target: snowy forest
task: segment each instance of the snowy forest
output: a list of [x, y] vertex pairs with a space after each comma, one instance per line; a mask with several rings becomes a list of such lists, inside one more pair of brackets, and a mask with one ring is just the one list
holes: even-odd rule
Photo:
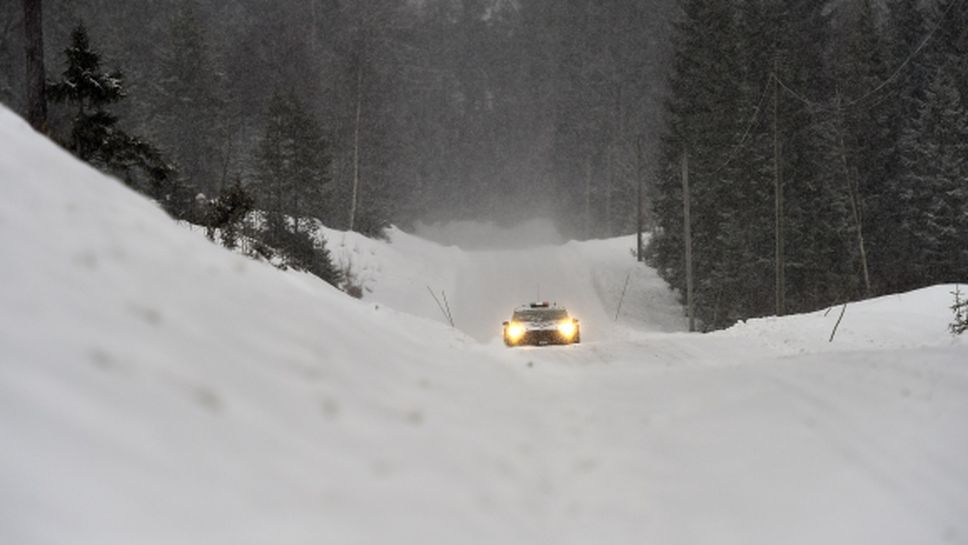
[[[127, 97], [112, 108], [123, 126], [156, 145], [177, 172], [176, 182], [189, 188], [183, 200], [199, 192], [215, 197], [238, 181], [253, 188], [260, 184], [258, 158], [261, 143], [275, 134], [306, 142], [316, 140], [301, 158], [313, 172], [304, 184], [285, 191], [306, 192], [303, 208], [330, 226], [370, 232], [390, 222], [402, 225], [470, 217], [513, 223], [534, 215], [556, 217], [572, 237], [603, 236], [633, 229], [636, 144], [656, 139], [664, 76], [659, 69], [668, 52], [665, 38], [669, 0], [625, 1], [606, 7], [593, 3], [565, 3], [548, 0], [510, 1], [397, 0], [280, 2], [236, 0], [230, 2], [51, 0], [43, 2], [47, 76], [52, 79], [62, 72], [72, 29], [83, 23], [105, 70], [121, 70]], [[21, 2], [4, 2], [0, 41], [0, 100], [19, 109], [24, 103]], [[70, 111], [50, 123], [56, 132]], [[355, 186], [358, 210], [350, 210]], [[279, 122], [286, 131], [272, 133]]]
[[678, 23], [661, 155], [653, 192], [656, 230], [651, 257], [669, 283], [685, 290], [683, 254], [682, 155], [687, 154], [695, 267], [695, 313], [709, 327], [724, 327], [747, 317], [811, 310], [842, 302], [960, 279], [968, 268], [968, 3], [956, 0], [925, 3], [897, 0], [883, 4], [862, 0], [827, 4], [819, 2], [683, 2], [684, 12]]
[[[387, 226], [470, 218], [512, 225], [532, 217], [551, 217], [565, 236], [584, 239], [631, 233], [641, 224], [652, 233], [645, 257], [684, 299], [687, 293], [682, 180], [688, 177], [695, 314], [704, 329], [720, 328], [750, 317], [806, 311], [845, 301], [956, 280], [968, 265], [968, 2], [959, 0], [814, 2], [753, 0], [732, 2], [680, 1], [435, 0], [158, 2], [152, 1], [49, 0], [43, 3], [43, 43], [49, 111], [45, 128], [54, 139], [161, 202], [174, 217], [209, 226], [229, 227], [253, 207], [282, 217], [313, 218], [330, 227], [379, 236]], [[0, 5], [0, 100], [23, 112], [27, 108], [23, 13], [20, 1]], [[294, 261], [336, 283], [337, 273], [299, 237], [280, 228], [265, 242], [303, 256]], [[127, 135], [128, 151], [85, 149], [78, 140], [105, 128], [77, 128], [78, 111]], [[99, 73], [96, 99], [77, 97], [76, 73]]]

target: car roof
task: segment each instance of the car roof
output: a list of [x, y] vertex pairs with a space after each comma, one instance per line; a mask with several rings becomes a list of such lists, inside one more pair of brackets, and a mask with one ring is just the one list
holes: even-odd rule
[[562, 311], [566, 309], [557, 305], [557, 303], [541, 302], [534, 302], [519, 306], [514, 309], [514, 312], [531, 311], [556, 310]]

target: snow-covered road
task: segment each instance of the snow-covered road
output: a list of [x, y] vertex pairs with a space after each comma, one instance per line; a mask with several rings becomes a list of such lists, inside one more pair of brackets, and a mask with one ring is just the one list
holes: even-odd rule
[[[480, 224], [476, 237], [492, 240], [487, 249], [463, 250], [455, 246], [443, 247], [395, 229], [391, 230], [391, 244], [376, 243], [353, 234], [327, 230], [326, 237], [339, 262], [351, 264], [368, 289], [366, 298], [407, 313], [446, 323], [445, 317], [427, 289], [431, 289], [443, 304], [445, 295], [457, 328], [483, 344], [499, 340], [502, 321], [507, 320], [515, 307], [533, 301], [550, 301], [565, 307], [583, 322], [583, 340], [590, 341], [626, 338], [632, 331], [659, 332], [686, 331], [686, 323], [675, 297], [653, 269], [638, 264], [631, 256], [636, 237], [630, 236], [606, 240], [496, 249], [502, 243], [517, 247], [514, 230], [500, 229], [488, 224]], [[531, 221], [526, 228], [545, 232], [553, 228], [539, 221]], [[462, 230], [468, 229], [468, 222], [462, 222]]]
[[[449, 264], [448, 285], [456, 326], [483, 344], [525, 384], [527, 400], [510, 399], [507, 404], [524, 408], [512, 427], [529, 437], [523, 445], [509, 443], [503, 470], [514, 476], [521, 509], [535, 524], [531, 543], [957, 543], [968, 539], [962, 520], [968, 513], [968, 474], [960, 460], [968, 441], [962, 423], [968, 412], [968, 353], [944, 333], [949, 288], [941, 287], [850, 306], [834, 344], [827, 341], [838, 311], [753, 321], [714, 335], [687, 334], [680, 306], [655, 272], [632, 261], [633, 236], [610, 240], [460, 252], [460, 259], [436, 259]], [[583, 319], [584, 339], [579, 346], [505, 349], [499, 341], [500, 322], [515, 305], [538, 298], [558, 301]], [[413, 290], [417, 282], [396, 281], [409, 275], [420, 278], [424, 267], [398, 265], [374, 282], [369, 300], [404, 301], [396, 289]], [[392, 243], [404, 254], [427, 256], [426, 242], [395, 231]], [[623, 310], [616, 322], [615, 315], [626, 277], [630, 278]], [[419, 314], [422, 303], [401, 310]], [[338, 251], [368, 254], [344, 245]], [[511, 430], [487, 431], [500, 438]], [[381, 249], [369, 252], [381, 263]], [[444, 320], [428, 308], [428, 318]]]
[[[950, 285], [850, 305], [835, 342], [826, 342], [837, 313], [758, 319], [709, 336], [685, 333], [680, 309], [655, 272], [631, 260], [632, 238], [474, 251], [445, 247], [393, 229], [389, 244], [327, 231], [331, 249], [367, 288], [363, 302], [351, 299], [306, 274], [283, 272], [229, 253], [172, 222], [151, 203], [70, 158], [0, 107], [0, 246], [6, 255], [0, 281], [0, 543], [19, 544], [451, 544], [916, 544], [968, 543], [968, 344], [946, 334]], [[542, 296], [565, 305], [583, 320], [582, 345], [506, 350], [497, 336], [512, 307], [536, 297], [539, 284]], [[448, 294], [458, 331], [447, 326], [427, 289]], [[628, 294], [616, 322], [617, 303], [628, 276]]]
[[534, 427], [533, 468], [524, 472], [547, 484], [546, 496], [537, 495], [536, 503], [548, 510], [542, 527], [549, 532], [547, 543], [627, 542], [686, 543], [931, 543], [964, 540], [962, 523], [968, 503], [968, 477], [960, 454], [968, 445], [961, 424], [968, 408], [968, 379], [955, 351], [946, 350], [837, 355], [768, 357], [739, 340], [692, 341], [686, 346], [656, 337], [655, 342], [592, 343], [579, 349], [532, 350], [520, 355], [535, 367], [518, 367], [544, 417]]

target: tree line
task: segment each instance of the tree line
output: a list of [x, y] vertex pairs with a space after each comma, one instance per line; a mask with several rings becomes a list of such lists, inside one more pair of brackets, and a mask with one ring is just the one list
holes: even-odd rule
[[[187, 167], [170, 164], [167, 154], [198, 159], [197, 150], [170, 150], [164, 154], [155, 145], [123, 129], [114, 110], [129, 94], [122, 71], [102, 69], [101, 55], [93, 46], [83, 23], [73, 28], [68, 46], [63, 50], [63, 70], [58, 77], [47, 78], [42, 51], [42, 3], [38, 0], [24, 0], [27, 71], [27, 121], [82, 160], [122, 180], [155, 200], [175, 218], [204, 226], [211, 240], [217, 233], [222, 244], [233, 249], [241, 245], [243, 252], [284, 268], [293, 267], [311, 272], [338, 287], [346, 277], [333, 266], [324, 239], [318, 235], [317, 210], [309, 205], [327, 183], [327, 144], [321, 133], [294, 96], [276, 93], [270, 102], [256, 160], [257, 174], [248, 190], [238, 178], [230, 187], [220, 187], [217, 198], [208, 198], [184, 176], [185, 169], [193, 173], [192, 164]], [[162, 125], [183, 111], [173, 103], [157, 124]], [[183, 139], [205, 145], [186, 130]], [[199, 59], [181, 58], [184, 63]], [[262, 205], [255, 209], [257, 199]]]
[[688, 155], [696, 315], [705, 329], [724, 327], [748, 317], [806, 311], [853, 299], [963, 279], [968, 267], [968, 1], [946, 0], [924, 3], [894, 0], [882, 4], [868, 0], [838, 3], [749, 0], [727, 3], [684, 0], [674, 39], [675, 52], [659, 162], [652, 191], [656, 227], [648, 256], [668, 282], [685, 294], [682, 157]]
[[[283, 99], [309, 132], [322, 135], [326, 145], [319, 153], [327, 175], [298, 202], [329, 226], [374, 234], [389, 223], [477, 218], [515, 223], [538, 214], [554, 218], [565, 234], [578, 237], [606, 236], [629, 231], [634, 225], [634, 193], [639, 171], [658, 138], [657, 123], [664, 83], [661, 70], [669, 51], [667, 14], [675, 0], [558, 1], [552, 0], [398, 0], [275, 2], [267, 0], [230, 0], [218, 3], [80, 0], [45, 0], [46, 56], [50, 65], [78, 22], [82, 20], [110, 66], [123, 68], [129, 98], [113, 107], [122, 127], [151, 141], [173, 166], [178, 183], [213, 198], [237, 182], [254, 189], [261, 169], [262, 143], [272, 119], [271, 105]], [[0, 101], [23, 106], [21, 50], [5, 46], [23, 41], [22, 24], [0, 28], [0, 71]], [[0, 5], [0, 21], [21, 21], [10, 2]]]

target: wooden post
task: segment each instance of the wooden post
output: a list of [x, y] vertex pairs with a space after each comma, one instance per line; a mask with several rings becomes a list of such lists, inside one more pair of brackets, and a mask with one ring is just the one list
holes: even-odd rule
[[682, 156], [682, 177], [683, 199], [684, 225], [685, 260], [686, 274], [687, 309], [689, 320], [689, 332], [695, 331], [694, 301], [693, 292], [693, 274], [692, 251], [691, 227], [690, 199], [688, 169], [688, 152], [684, 150]]

